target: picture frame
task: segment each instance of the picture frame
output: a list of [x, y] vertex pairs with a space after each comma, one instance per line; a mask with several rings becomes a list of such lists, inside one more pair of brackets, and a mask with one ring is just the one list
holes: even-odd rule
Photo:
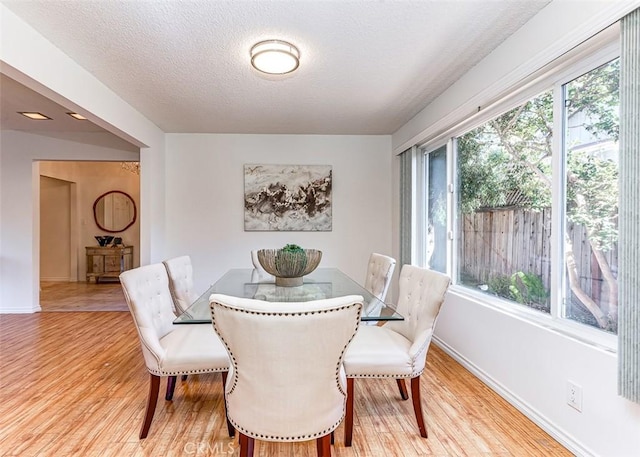
[[293, 165], [249, 164], [244, 166], [244, 231], [332, 231], [332, 167], [328, 165]]

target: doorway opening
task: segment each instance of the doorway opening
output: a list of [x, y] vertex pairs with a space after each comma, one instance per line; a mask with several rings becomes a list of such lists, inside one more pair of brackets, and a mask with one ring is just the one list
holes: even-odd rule
[[[43, 312], [54, 311], [129, 311], [115, 269], [139, 267], [140, 226], [138, 218], [134, 215], [130, 224], [125, 227], [105, 227], [105, 222], [95, 218], [96, 201], [106, 193], [117, 191], [130, 197], [134, 210], [139, 211], [140, 191], [139, 167], [122, 162], [40, 161], [37, 165], [40, 186], [39, 199], [39, 242], [40, 306]], [[100, 247], [96, 237], [103, 237], [107, 235], [116, 241]], [[116, 254], [122, 251], [128, 253], [127, 261], [120, 263]], [[94, 273], [104, 267], [109, 271], [97, 280]]]

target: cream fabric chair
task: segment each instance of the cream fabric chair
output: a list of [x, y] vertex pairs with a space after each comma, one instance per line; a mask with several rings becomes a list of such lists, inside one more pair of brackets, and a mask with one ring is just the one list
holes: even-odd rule
[[199, 297], [194, 288], [193, 273], [193, 269], [190, 257], [186, 255], [163, 261], [165, 267], [169, 278], [169, 285], [174, 307], [174, 312], [177, 316], [183, 313]]
[[358, 328], [363, 300], [361, 296], [351, 296], [298, 303], [275, 303], [213, 294], [210, 298], [213, 326], [228, 349], [232, 365], [226, 387], [226, 403], [229, 420], [240, 434], [240, 456], [253, 456], [254, 439], [269, 441], [304, 441], [317, 439], [318, 456], [328, 457], [331, 453], [330, 438], [332, 433], [344, 419], [346, 403], [346, 380], [342, 362], [344, 351]]
[[[150, 388], [144, 421], [140, 433], [141, 440], [147, 436], [156, 406], [160, 382], [160, 377], [217, 372], [222, 372], [223, 386], [229, 367], [228, 353], [209, 324], [191, 325], [173, 325], [174, 316], [167, 273], [163, 264], [154, 264], [126, 271], [119, 276], [125, 297], [137, 329], [146, 366], [150, 374]], [[234, 431], [230, 426], [229, 431], [232, 436]]]
[[363, 326], [359, 330], [345, 354], [344, 365], [348, 380], [348, 402], [345, 426], [345, 445], [350, 447], [352, 439], [353, 421], [354, 378], [396, 378], [401, 396], [406, 401], [408, 395], [404, 379], [411, 378], [411, 390], [414, 410], [421, 436], [427, 438], [427, 433], [422, 412], [420, 396], [420, 377], [425, 367], [427, 355], [436, 321], [450, 283], [450, 278], [441, 273], [405, 264], [402, 269], [399, 280], [399, 299], [397, 311], [405, 317], [405, 321], [391, 321], [383, 326]]
[[[169, 287], [171, 294], [174, 314], [178, 316], [184, 312], [190, 305], [196, 301], [199, 296], [194, 290], [193, 269], [190, 257], [186, 255], [163, 261], [169, 280]], [[169, 376], [167, 384], [167, 388], [165, 398], [168, 401], [172, 400], [176, 382], [176, 376]], [[182, 375], [182, 381], [187, 380], [187, 375]]]
[[251, 250], [251, 257], [252, 263], [255, 269], [260, 277], [267, 277], [272, 276], [263, 268], [258, 259], [258, 250]]
[[364, 285], [364, 288], [380, 300], [384, 302], [388, 291], [396, 264], [396, 260], [388, 256], [376, 253], [372, 253], [370, 256]]
[[[365, 279], [364, 288], [381, 301], [384, 302], [392, 279], [396, 263], [395, 259], [388, 256], [376, 253], [370, 255]], [[365, 305], [365, 314], [379, 314], [382, 304], [377, 302], [374, 304], [369, 304]], [[376, 325], [377, 321], [368, 321], [366, 325]]]

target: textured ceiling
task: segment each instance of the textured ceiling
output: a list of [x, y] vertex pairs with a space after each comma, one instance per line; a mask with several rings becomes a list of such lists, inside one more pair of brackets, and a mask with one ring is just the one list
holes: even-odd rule
[[[540, 10], [550, 1], [525, 0], [411, 1], [264, 1], [66, 0], [1, 0], [6, 6], [166, 132], [207, 133], [392, 134]], [[301, 51], [300, 69], [284, 77], [264, 77], [249, 65], [249, 49], [255, 42], [276, 37], [293, 42]]]

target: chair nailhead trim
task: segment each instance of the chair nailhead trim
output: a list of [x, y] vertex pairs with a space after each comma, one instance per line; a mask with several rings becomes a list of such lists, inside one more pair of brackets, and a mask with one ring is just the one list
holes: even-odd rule
[[[311, 311], [289, 312], [272, 312], [260, 311], [241, 309], [225, 305], [221, 303], [216, 303], [220, 306], [227, 309], [238, 312], [257, 315], [264, 315], [277, 316], [288, 317], [303, 316], [317, 314], [322, 314], [339, 311], [345, 308], [350, 308], [362, 303], [356, 303], [346, 306], [338, 308], [331, 308], [319, 310]], [[210, 309], [213, 310], [214, 306], [210, 302]]]
[[184, 371], [168, 371], [154, 370], [148, 369], [149, 372], [155, 375], [162, 376], [175, 376], [180, 375], [199, 374], [220, 372], [224, 372], [228, 371], [228, 366], [223, 368], [205, 369], [192, 370]]
[[424, 369], [419, 372], [415, 373], [399, 375], [397, 374], [348, 374], [346, 378], [395, 378], [399, 379], [404, 378], [413, 378], [422, 375]]
[[[345, 415], [343, 414], [341, 418], [335, 423], [322, 431], [307, 435], [289, 436], [284, 436], [266, 435], [250, 431], [238, 425], [233, 419], [229, 418], [229, 420], [235, 429], [252, 438], [273, 441], [289, 442], [294, 441], [303, 441], [310, 440], [327, 435], [336, 429], [344, 419]], [[227, 409], [228, 411], [228, 405], [226, 405]]]

